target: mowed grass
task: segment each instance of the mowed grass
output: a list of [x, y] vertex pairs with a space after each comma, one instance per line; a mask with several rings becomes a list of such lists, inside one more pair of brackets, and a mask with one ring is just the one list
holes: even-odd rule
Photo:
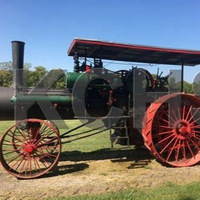
[[[69, 143], [63, 144], [62, 146], [62, 150], [63, 152], [68, 151], [74, 152], [72, 151], [90, 152], [112, 147], [111, 146], [109, 132], [108, 130], [106, 131], [101, 132], [95, 135], [78, 140], [75, 139], [77, 139], [88, 135], [93, 134], [105, 129], [106, 128], [101, 126], [103, 126], [103, 124], [90, 124], [88, 128], [88, 126], [84, 126], [66, 135], [70, 138], [62, 139], [63, 142], [69, 142]], [[67, 131], [77, 127], [81, 125], [82, 123], [81, 121], [77, 120], [66, 120], [65, 122], [67, 126], [67, 130], [63, 129], [59, 130], [61, 135]], [[94, 129], [92, 128], [97, 128], [100, 127], [102, 128], [101, 129], [92, 131], [93, 132], [83, 134], [81, 133]], [[71, 136], [75, 134], [81, 134], [75, 137], [71, 137]], [[71, 142], [70, 142], [71, 140], [75, 140]]]
[[2, 136], [5, 131], [12, 125], [13, 125], [14, 122], [12, 121], [0, 121], [0, 136]]
[[[71, 137], [73, 134], [77, 134], [82, 133], [86, 131], [88, 131], [92, 129], [93, 128], [85, 126], [68, 134], [69, 138], [66, 138], [62, 139], [62, 142], [67, 142], [67, 143], [62, 145], [62, 150], [63, 152], [70, 151], [75, 151], [88, 152], [95, 151], [106, 148], [110, 148], [111, 144], [110, 143], [110, 139], [109, 131], [104, 131], [98, 134], [94, 135], [90, 137], [84, 138], [80, 140], [76, 140], [72, 142], [70, 142], [71, 140], [91, 134], [92, 134], [96, 132], [100, 130], [97, 130], [90, 132], [92, 133], [80, 134], [81, 135], [75, 137]], [[66, 126], [64, 127], [61, 126], [61, 129], [59, 129], [61, 135], [66, 132], [81, 125], [82, 123], [81, 121], [77, 120], [66, 120], [65, 122]], [[0, 138], [8, 128], [14, 124], [14, 121], [0, 121]], [[94, 125], [89, 125], [95, 127], [99, 127]], [[101, 129], [102, 131], [105, 127]]]
[[200, 198], [200, 183], [198, 182], [182, 186], [178, 186], [174, 184], [168, 183], [165, 187], [149, 188], [137, 190], [131, 189], [123, 190], [116, 192], [110, 192], [105, 194], [89, 195], [84, 195], [71, 197], [55, 198], [53, 199], [56, 200], [199, 200]]

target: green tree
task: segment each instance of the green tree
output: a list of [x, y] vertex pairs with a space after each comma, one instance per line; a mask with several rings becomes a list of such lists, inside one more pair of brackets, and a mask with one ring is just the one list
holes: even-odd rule
[[10, 87], [12, 85], [13, 73], [12, 71], [2, 70], [0, 70], [0, 86], [3, 87]]
[[184, 92], [187, 93], [192, 93], [193, 95], [194, 92], [192, 84], [188, 83], [189, 82], [184, 81], [183, 88], [184, 86]]
[[47, 72], [46, 68], [42, 66], [36, 66], [34, 71], [26, 70], [26, 83], [27, 87], [33, 87], [39, 83]]
[[13, 62], [9, 61], [7, 62], [0, 62], [0, 70], [12, 71], [13, 70], [12, 63]]
[[3, 87], [8, 87], [12, 85], [13, 75], [13, 73], [12, 62], [10, 61], [6, 62], [0, 62], [0, 86]]

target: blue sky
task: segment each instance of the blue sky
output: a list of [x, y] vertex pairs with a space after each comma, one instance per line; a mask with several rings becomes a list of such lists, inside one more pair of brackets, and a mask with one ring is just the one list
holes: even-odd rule
[[[73, 71], [73, 59], [67, 56], [67, 51], [71, 42], [75, 37], [84, 38], [88, 38], [128, 43], [168, 47], [200, 50], [200, 1], [196, 0], [107, 0], [15, 0], [0, 0], [0, 62], [11, 61], [11, 40], [20, 40], [26, 42], [25, 53], [25, 62], [30, 63], [34, 66], [42, 65], [49, 69], [57, 68], [61, 68]], [[196, 74], [200, 71], [199, 67], [194, 68], [186, 67], [185, 79], [191, 82]], [[151, 72], [155, 73], [157, 69], [157, 65], [152, 67], [147, 67]], [[172, 67], [165, 66], [165, 73]], [[116, 65], [111, 65], [107, 68], [115, 69]], [[128, 69], [130, 66], [116, 66], [119, 67]]]

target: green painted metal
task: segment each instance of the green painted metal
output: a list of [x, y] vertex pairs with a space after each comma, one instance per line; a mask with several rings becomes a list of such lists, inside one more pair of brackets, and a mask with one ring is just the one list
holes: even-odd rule
[[65, 96], [59, 96], [53, 95], [55, 96], [49, 95], [39, 95], [41, 96], [33, 95], [25, 95], [21, 96], [14, 96], [11, 98], [11, 102], [14, 103], [19, 103], [24, 102], [22, 103], [31, 102], [46, 102], [50, 101], [52, 103], [64, 104], [71, 105], [73, 99], [71, 95]]
[[[91, 83], [92, 80], [101, 79], [102, 79], [102, 77], [99, 77], [98, 74], [92, 73], [81, 73], [67, 72], [66, 75], [66, 87], [70, 89], [73, 89], [74, 85], [77, 80], [79, 81], [79, 84], [83, 82], [83, 84], [88, 83], [88, 84]], [[107, 81], [109, 82], [109, 78], [111, 80], [113, 80], [113, 85], [116, 84], [117, 84], [118, 79], [114, 76], [114, 74], [110, 73], [112, 74], [108, 74], [104, 77], [103, 78], [108, 79]], [[102, 86], [103, 87], [107, 87], [104, 85], [103, 85]], [[99, 86], [97, 87], [101, 87], [101, 86], [97, 85]]]
[[66, 87], [69, 88], [73, 88], [74, 84], [78, 78], [82, 75], [82, 73], [78, 73], [68, 72], [66, 74]]

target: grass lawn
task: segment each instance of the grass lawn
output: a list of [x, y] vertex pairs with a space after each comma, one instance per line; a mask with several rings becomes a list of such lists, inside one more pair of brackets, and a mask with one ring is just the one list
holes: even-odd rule
[[199, 200], [200, 198], [200, 183], [198, 182], [182, 186], [178, 186], [174, 184], [168, 183], [165, 187], [149, 188], [151, 189], [142, 190], [144, 189], [139, 190], [129, 189], [116, 192], [112, 192], [104, 194], [98, 195], [85, 195], [70, 197], [57, 198], [56, 200]]
[[[101, 133], [85, 139], [79, 140], [65, 144], [62, 145], [62, 150], [63, 152], [68, 151], [77, 151], [88, 152], [95, 151], [106, 148], [110, 148], [111, 144], [110, 143], [109, 136], [110, 138], [109, 133], [108, 131], [105, 131]], [[12, 121], [0, 121], [0, 137], [14, 122]], [[77, 120], [66, 120], [67, 130], [69, 130], [78, 126], [81, 125], [81, 122]], [[91, 129], [87, 127], [83, 127], [69, 134], [69, 135], [81, 133], [85, 131], [87, 131]], [[66, 131], [66, 129], [60, 129], [60, 134], [65, 133]], [[68, 141], [72, 139], [70, 138], [71, 139], [66, 138], [68, 139], [62, 139], [62, 142]], [[85, 135], [82, 135], [72, 138], [73, 139], [84, 136]], [[95, 131], [91, 132], [94, 133]]]
[[[110, 138], [108, 130], [93, 136], [87, 138], [71, 142], [72, 143], [63, 144], [62, 149], [63, 152], [68, 151], [73, 151], [90, 152], [95, 151], [106, 148], [110, 148], [111, 144], [110, 143], [109, 136]], [[79, 125], [81, 125], [81, 122], [77, 120], [67, 120], [66, 123], [69, 128], [69, 129], [77, 127]], [[85, 126], [69, 134], [69, 136], [76, 134], [82, 133], [86, 131], [91, 130], [91, 128]], [[84, 134], [82, 135], [80, 135], [74, 138], [64, 139], [61, 141], [69, 141], [69, 140], [84, 136]], [[61, 134], [65, 132], [67, 130], [61, 129], [60, 132]], [[98, 131], [98, 130], [91, 132], [94, 133]], [[85, 135], [89, 134], [91, 133], [88, 133]]]

